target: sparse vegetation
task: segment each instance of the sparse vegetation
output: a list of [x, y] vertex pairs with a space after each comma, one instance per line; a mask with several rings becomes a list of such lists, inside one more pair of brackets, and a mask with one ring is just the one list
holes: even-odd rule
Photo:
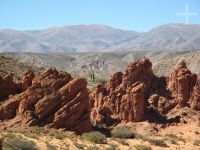
[[151, 147], [143, 145], [136, 145], [134, 146], [136, 150], [152, 150]]
[[111, 133], [112, 135], [112, 137], [124, 139], [128, 139], [133, 138], [135, 137], [135, 133], [131, 131], [128, 127], [124, 126], [119, 126], [121, 127], [117, 127], [113, 129]]
[[149, 138], [143, 135], [136, 133], [135, 134], [135, 138], [138, 139], [145, 141], [148, 141]]
[[137, 138], [135, 139], [140, 139], [144, 141], [147, 141], [152, 144], [156, 146], [165, 147], [167, 147], [167, 144], [165, 143], [165, 139], [154, 139], [138, 134], [137, 133], [135, 137]]
[[105, 150], [117, 150], [115, 149], [119, 146], [113, 143], [110, 143], [108, 148]]
[[20, 136], [16, 136], [15, 134], [11, 133], [10, 133], [6, 135], [4, 140], [3, 143], [3, 149], [6, 150], [38, 150], [37, 146], [36, 145], [33, 141], [25, 139], [24, 138]]
[[87, 150], [98, 150], [99, 148], [95, 146], [90, 146], [92, 147], [88, 147]]
[[166, 143], [165, 144], [165, 140], [161, 139], [148, 139], [148, 142], [156, 146], [164, 147], [168, 147]]
[[126, 141], [125, 139], [119, 139], [118, 142], [123, 145], [129, 145]]
[[56, 147], [55, 146], [50, 144], [49, 142], [45, 142], [48, 150], [56, 150]]
[[66, 137], [65, 134], [56, 134], [53, 136], [57, 139], [61, 140], [65, 138]]
[[93, 131], [86, 133], [82, 134], [82, 138], [85, 140], [89, 141], [93, 143], [100, 144], [105, 144], [106, 142], [106, 136], [103, 134], [97, 131]]
[[165, 136], [165, 140], [169, 140], [172, 144], [177, 144], [177, 141], [178, 137], [174, 134], [166, 134]]
[[176, 136], [175, 134], [166, 134], [165, 136], [165, 140], [169, 140], [172, 144], [177, 144], [177, 141], [181, 141], [185, 143], [186, 141], [184, 138]]
[[44, 71], [45, 69], [43, 67], [39, 67], [29, 66], [28, 64], [24, 63], [22, 63], [10, 57], [6, 56], [5, 56], [1, 54], [0, 57], [0, 76], [4, 76], [9, 73], [13, 73], [14, 77], [13, 75], [15, 81], [20, 81], [21, 79], [21, 75], [22, 77], [23, 72], [31, 68], [33, 69], [36, 75]]
[[84, 145], [82, 144], [80, 144], [76, 142], [74, 142], [74, 146], [75, 146], [79, 149], [84, 149]]
[[174, 134], [166, 134], [165, 137], [172, 138], [173, 139], [177, 139], [178, 137]]

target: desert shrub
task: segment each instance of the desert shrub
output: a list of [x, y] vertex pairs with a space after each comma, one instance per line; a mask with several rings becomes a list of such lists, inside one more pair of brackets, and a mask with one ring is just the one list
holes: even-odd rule
[[174, 138], [172, 139], [177, 139], [178, 137], [174, 134], [166, 134], [165, 137]]
[[92, 147], [88, 147], [87, 150], [99, 150], [99, 148], [95, 146], [90, 146]]
[[154, 145], [162, 147], [167, 147], [167, 145], [163, 139], [148, 139], [148, 142]]
[[177, 144], [178, 137], [174, 134], [166, 134], [165, 136], [165, 140], [167, 140], [171, 142], [173, 144]]
[[193, 132], [196, 134], [200, 134], [198, 131]]
[[143, 145], [136, 145], [134, 146], [136, 150], [152, 150], [151, 147]]
[[76, 142], [74, 142], [74, 146], [78, 148], [79, 149], [84, 149], [84, 145], [82, 144], [80, 144]]
[[165, 136], [165, 140], [167, 140], [171, 141], [172, 144], [177, 144], [177, 141], [181, 141], [185, 143], [186, 141], [184, 138], [176, 136], [175, 134], [166, 134]]
[[200, 140], [195, 140], [193, 143], [193, 145], [200, 146]]
[[56, 134], [53, 136], [57, 139], [61, 140], [65, 138], [66, 137], [64, 133], [62, 134]]
[[45, 142], [48, 150], [56, 150], [56, 146], [49, 144], [51, 143]]
[[125, 139], [119, 139], [118, 142], [123, 145], [129, 145], [126, 141]]
[[134, 138], [135, 137], [135, 133], [131, 131], [128, 127], [124, 126], [120, 126], [122, 127], [117, 127], [115, 128], [111, 131], [112, 137], [124, 139]]
[[108, 150], [116, 150], [118, 146], [117, 144], [111, 143], [110, 143], [108, 148], [105, 149]]
[[136, 139], [141, 139], [139, 140], [147, 141], [152, 144], [157, 146], [166, 147], [167, 147], [167, 144], [165, 142], [166, 139], [153, 139], [149, 137], [144, 136], [144, 135], [137, 134], [135, 135]]
[[82, 138], [85, 140], [98, 144], [102, 144], [106, 143], [106, 136], [103, 134], [97, 131], [93, 131], [86, 133], [82, 134]]
[[148, 141], [150, 139], [148, 137], [137, 133], [135, 133], [135, 138], [138, 139], [145, 141]]
[[11, 136], [11, 134], [7, 136], [3, 142], [3, 149], [6, 150], [38, 150], [38, 149], [36, 145], [33, 141], [25, 139], [21, 137], [17, 136], [13, 134]]

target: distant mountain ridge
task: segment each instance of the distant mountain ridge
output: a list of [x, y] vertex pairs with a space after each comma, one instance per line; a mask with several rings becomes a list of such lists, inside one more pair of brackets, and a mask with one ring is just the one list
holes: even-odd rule
[[199, 49], [200, 47], [200, 25], [168, 24], [167, 25], [163, 25], [153, 29], [148, 32], [143, 33], [134, 31], [126, 30], [114, 29], [114, 28], [102, 25], [73, 25], [69, 26], [57, 27], [41, 30], [34, 30], [20, 31], [9, 29], [0, 30], [0, 52], [33, 52], [37, 53], [58, 52], [85, 52], [118, 51], [126, 51], [135, 50], [139, 51], [148, 50], [179, 50], [181, 51]]

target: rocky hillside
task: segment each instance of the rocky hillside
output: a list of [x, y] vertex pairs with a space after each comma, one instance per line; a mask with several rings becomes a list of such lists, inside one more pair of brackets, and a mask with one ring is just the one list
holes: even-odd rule
[[36, 75], [37, 75], [45, 70], [44, 69], [43, 67], [36, 67], [30, 64], [29, 65], [26, 63], [19, 62], [19, 61], [10, 57], [3, 55], [0, 54], [0, 76], [4, 76], [10, 73], [14, 75], [13, 76], [14, 80], [19, 81], [23, 74], [23, 72], [24, 72], [31, 68], [32, 69], [33, 69]]
[[171, 52], [155, 51], [148, 51], [144, 52], [134, 51], [129, 52], [112, 52], [80, 53], [51, 53], [47, 54], [29, 53], [2, 53], [5, 55], [26, 63], [30, 65], [34, 65], [36, 66], [48, 68], [52, 66], [60, 70], [64, 70], [73, 74], [74, 75], [79, 75], [87, 78], [91, 76], [92, 73], [94, 73], [96, 80], [104, 79], [108, 76], [114, 72], [123, 71], [126, 65], [132, 62], [144, 57], [149, 58], [153, 65], [153, 69], [154, 73], [158, 76], [168, 76], [173, 69], [180, 61], [185, 60], [186, 63], [191, 71], [198, 74], [200, 73], [199, 67], [200, 63], [200, 51]]

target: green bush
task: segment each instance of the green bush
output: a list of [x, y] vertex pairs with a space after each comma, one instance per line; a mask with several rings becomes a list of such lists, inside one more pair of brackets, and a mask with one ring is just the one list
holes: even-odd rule
[[135, 137], [135, 133], [131, 131], [128, 127], [124, 126], [120, 126], [122, 127], [117, 127], [115, 128], [111, 131], [112, 137], [124, 139], [128, 139], [133, 138]]
[[38, 150], [37, 146], [36, 145], [33, 141], [24, 139], [22, 137], [16, 136], [13, 134], [11, 135], [10, 133], [9, 138], [6, 138], [5, 136], [5, 140], [3, 142], [3, 150]]
[[105, 144], [106, 142], [106, 136], [105, 135], [101, 133], [96, 131], [91, 131], [93, 132], [90, 132], [82, 134], [82, 138], [85, 140], [98, 144]]
[[143, 145], [136, 145], [134, 146], [136, 150], [152, 150], [151, 147]]

